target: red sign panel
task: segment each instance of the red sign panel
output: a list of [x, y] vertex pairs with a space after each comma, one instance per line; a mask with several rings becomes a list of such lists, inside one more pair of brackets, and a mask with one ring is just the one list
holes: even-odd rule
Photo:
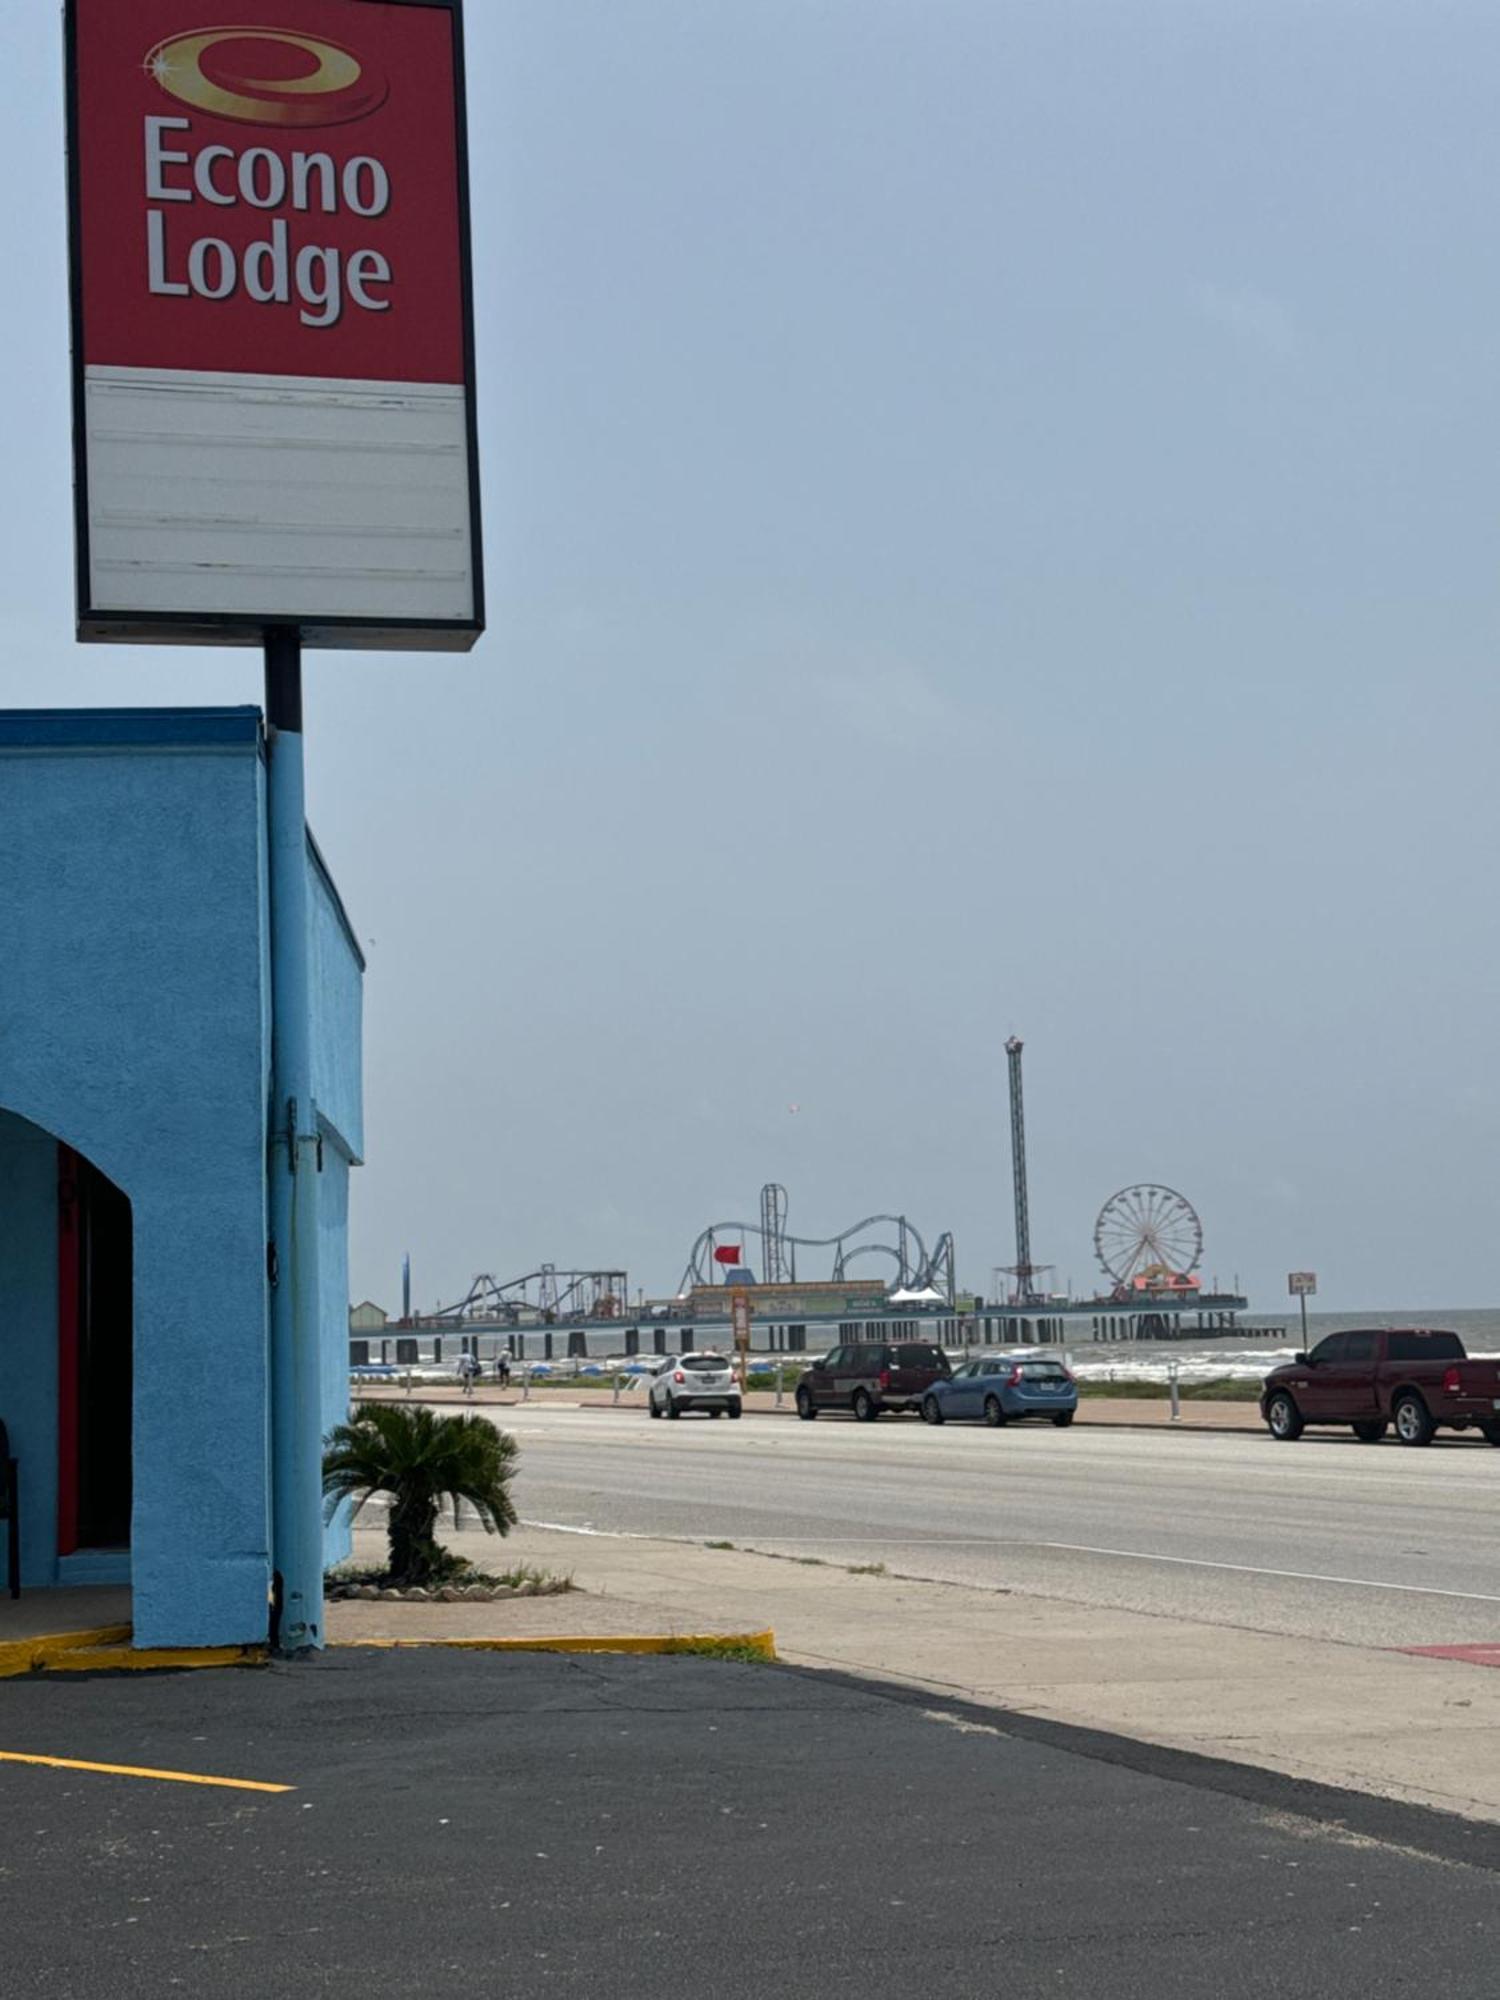
[[452, 383], [464, 381], [464, 317], [452, 19], [446, 7], [344, 0], [232, 0], [222, 26], [203, 25], [213, 0], [77, 0], [78, 154], [85, 364]]
[[483, 628], [459, 0], [236, 0], [216, 19], [213, 0], [67, 0], [80, 637], [249, 643], [268, 627], [296, 626], [307, 645], [468, 648]]

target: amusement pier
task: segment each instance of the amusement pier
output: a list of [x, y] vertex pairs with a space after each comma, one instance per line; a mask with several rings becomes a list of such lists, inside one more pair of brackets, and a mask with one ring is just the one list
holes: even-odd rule
[[[1046, 1289], [1053, 1267], [1032, 1261], [1021, 1040], [1007, 1041], [1015, 1242], [1014, 1262], [994, 1268], [989, 1296], [957, 1288], [953, 1234], [945, 1229], [928, 1240], [905, 1213], [876, 1213], [821, 1237], [791, 1230], [787, 1188], [773, 1181], [762, 1187], [757, 1218], [711, 1222], [693, 1239], [677, 1289], [665, 1298], [632, 1291], [626, 1268], [567, 1268], [546, 1262], [511, 1280], [481, 1271], [458, 1300], [414, 1311], [409, 1259], [403, 1266], [400, 1316], [366, 1300], [350, 1312], [351, 1366], [443, 1366], [463, 1355], [531, 1361], [660, 1355], [728, 1344], [735, 1299], [748, 1311], [750, 1350], [765, 1354], [818, 1352], [840, 1341], [926, 1338], [950, 1347], [1196, 1340], [1235, 1333], [1249, 1301], [1237, 1291], [1203, 1286], [1203, 1223], [1187, 1196], [1159, 1183], [1140, 1182], [1110, 1194], [1097, 1215], [1092, 1242], [1101, 1277], [1095, 1294], [1078, 1298]], [[855, 1274], [873, 1262], [887, 1267], [882, 1275]]]

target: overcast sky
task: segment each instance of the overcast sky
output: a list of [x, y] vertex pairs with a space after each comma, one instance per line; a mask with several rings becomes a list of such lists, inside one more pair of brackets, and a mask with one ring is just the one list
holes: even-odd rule
[[[475, 1272], [622, 1264], [648, 1292], [670, 1291], [703, 1224], [755, 1214], [763, 1180], [788, 1185], [792, 1226], [820, 1237], [876, 1209], [955, 1234], [961, 1279], [983, 1291], [1013, 1253], [1003, 1039], [1025, 1035], [1034, 1255], [1088, 1285], [1094, 1214], [1125, 1183], [1165, 1180], [1201, 1211], [1205, 1271], [1278, 1308], [1289, 1267], [1316, 1267], [1327, 1306], [1494, 1302], [1500, 1159], [1495, 652], [1500, 611], [1499, 13], [1431, 0], [483, 0], [468, 10], [490, 634], [467, 660], [321, 654], [308, 662], [310, 813], [366, 949], [368, 1163], [355, 1180], [351, 1286], [394, 1309], [407, 1248], [419, 1302], [459, 1297]], [[8, 0], [0, 102], [0, 326], [9, 396], [0, 474], [0, 706], [258, 701], [256, 656], [73, 645], [60, 27], [49, 0]]]

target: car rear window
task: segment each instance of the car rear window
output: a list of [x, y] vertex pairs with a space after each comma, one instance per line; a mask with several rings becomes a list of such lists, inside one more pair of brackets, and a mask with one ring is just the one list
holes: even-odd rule
[[1061, 1363], [1054, 1360], [1028, 1360], [1020, 1364], [1021, 1374], [1025, 1380], [1058, 1381], [1066, 1379], [1065, 1371]]
[[1460, 1338], [1454, 1333], [1439, 1331], [1404, 1330], [1391, 1332], [1388, 1336], [1387, 1357], [1391, 1362], [1463, 1360], [1465, 1351]]
[[729, 1365], [725, 1357], [708, 1354], [683, 1356], [681, 1364], [685, 1370], [697, 1372], [720, 1372]]
[[934, 1345], [920, 1344], [903, 1344], [894, 1349], [895, 1365], [901, 1368], [945, 1368], [946, 1360], [942, 1349]]

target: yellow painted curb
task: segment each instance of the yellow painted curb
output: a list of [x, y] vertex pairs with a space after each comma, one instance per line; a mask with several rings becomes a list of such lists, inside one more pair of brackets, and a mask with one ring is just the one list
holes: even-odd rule
[[148, 1649], [130, 1646], [131, 1626], [123, 1625], [60, 1634], [44, 1635], [0, 1645], [0, 1679], [38, 1672], [135, 1671], [263, 1664], [267, 1655], [264, 1647]]
[[113, 1645], [130, 1639], [130, 1625], [117, 1625], [55, 1634], [41, 1635], [0, 1644], [0, 1678], [38, 1670], [64, 1651], [100, 1645]]
[[45, 1662], [45, 1670], [53, 1672], [134, 1671], [217, 1668], [265, 1665], [268, 1660], [267, 1648], [251, 1646], [208, 1648], [137, 1648], [124, 1646], [68, 1650]]
[[[259, 1666], [268, 1663], [267, 1648], [254, 1646], [207, 1648], [135, 1648], [129, 1644], [130, 1626], [34, 1637], [0, 1645], [0, 1679], [41, 1672], [139, 1671]], [[567, 1635], [496, 1638], [369, 1638], [330, 1641], [330, 1647], [393, 1649], [431, 1648], [457, 1650], [714, 1656], [751, 1654], [768, 1662], [776, 1659], [774, 1631], [680, 1635]]]
[[646, 1655], [742, 1655], [747, 1651], [768, 1662], [776, 1659], [774, 1631], [769, 1629], [755, 1634], [723, 1633], [693, 1635], [615, 1636], [575, 1635], [490, 1638], [402, 1638], [380, 1637], [339, 1639], [329, 1642], [331, 1648], [352, 1649], [363, 1647], [390, 1650], [424, 1648], [491, 1651], [538, 1651], [576, 1653], [616, 1653]]

